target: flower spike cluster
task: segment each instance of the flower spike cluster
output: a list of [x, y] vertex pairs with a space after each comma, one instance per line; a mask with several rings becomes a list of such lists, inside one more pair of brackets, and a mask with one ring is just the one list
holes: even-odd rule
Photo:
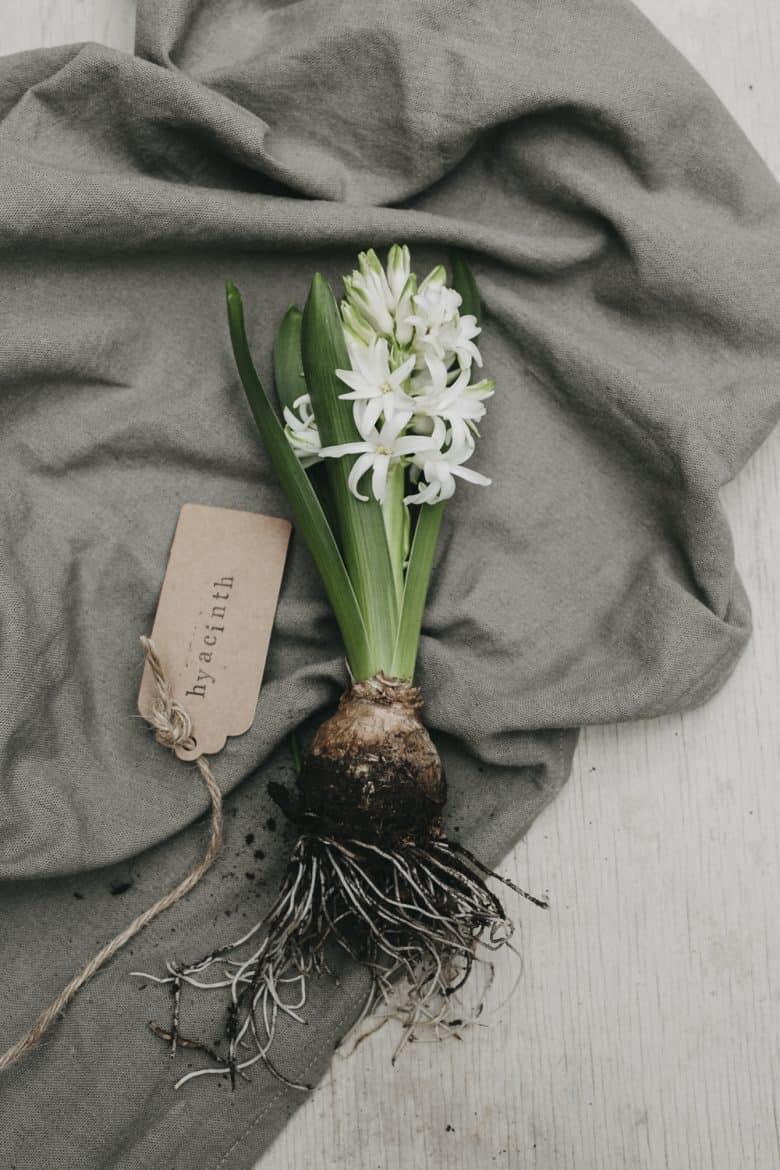
[[[380, 504], [385, 502], [390, 469], [400, 464], [409, 469], [407, 504], [432, 504], [453, 496], [456, 477], [482, 486], [491, 483], [487, 477], [467, 466], [479, 435], [477, 425], [486, 412], [485, 402], [494, 392], [494, 381], [482, 378], [472, 382], [472, 368], [483, 364], [475, 339], [481, 331], [473, 314], [460, 314], [461, 295], [447, 284], [444, 266], [437, 266], [418, 285], [407, 246], [392, 246], [384, 268], [373, 249], [358, 255], [359, 268], [344, 278], [345, 296], [339, 309], [352, 368], [335, 371], [346, 388], [341, 397], [351, 402], [360, 440], [322, 448], [308, 394], [300, 397], [284, 413], [288, 440], [305, 467], [321, 459], [357, 455], [349, 477], [349, 488], [358, 499], [367, 500], [366, 489]], [[362, 483], [370, 473], [370, 489]]]

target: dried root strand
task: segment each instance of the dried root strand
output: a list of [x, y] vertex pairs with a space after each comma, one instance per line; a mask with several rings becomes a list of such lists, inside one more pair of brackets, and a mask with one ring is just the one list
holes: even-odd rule
[[[260, 1061], [285, 1085], [304, 1090], [311, 1086], [292, 1080], [276, 1067], [270, 1055], [279, 1021], [283, 1016], [303, 1024], [309, 979], [328, 970], [326, 950], [333, 941], [371, 972], [372, 984], [360, 1020], [376, 1014], [399, 1019], [404, 1028], [394, 1059], [422, 1024], [432, 1029], [437, 1037], [456, 1032], [466, 1022], [456, 997], [478, 962], [492, 978], [492, 965], [484, 954], [510, 945], [513, 928], [501, 902], [485, 883], [492, 876], [540, 907], [548, 904], [488, 870], [465, 846], [435, 835], [425, 845], [409, 844], [386, 848], [368, 841], [343, 840], [318, 832], [305, 832], [297, 839], [280, 891], [268, 915], [240, 939], [188, 965], [167, 964], [168, 977], [143, 976], [171, 987], [173, 1020], [169, 1031], [155, 1024], [153, 1031], [170, 1042], [172, 1055], [178, 1046], [201, 1048], [213, 1063], [182, 1076], [175, 1087], [202, 1075], [229, 1075], [232, 1083]], [[182, 1039], [178, 1030], [183, 986], [227, 995], [226, 1056], [196, 1041]]]

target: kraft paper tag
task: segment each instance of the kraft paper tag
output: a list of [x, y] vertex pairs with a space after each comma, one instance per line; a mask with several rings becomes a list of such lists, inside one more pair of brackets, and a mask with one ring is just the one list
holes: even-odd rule
[[[291, 527], [286, 520], [236, 510], [187, 503], [181, 507], [151, 635], [174, 696], [191, 716], [196, 746], [191, 751], [176, 747], [176, 753], [183, 761], [220, 751], [228, 737], [244, 734], [253, 723], [284, 568]], [[148, 719], [155, 693], [149, 665], [144, 668], [138, 700], [139, 713]]]

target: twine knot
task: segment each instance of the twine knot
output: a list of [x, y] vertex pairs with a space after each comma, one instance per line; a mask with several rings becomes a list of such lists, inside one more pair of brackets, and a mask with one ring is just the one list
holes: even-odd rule
[[188, 751], [195, 749], [196, 741], [192, 733], [192, 721], [187, 711], [174, 697], [153, 643], [148, 637], [142, 636], [140, 640], [146, 662], [149, 666], [154, 678], [156, 694], [151, 707], [149, 721], [154, 729], [156, 743], [173, 751], [179, 746]]

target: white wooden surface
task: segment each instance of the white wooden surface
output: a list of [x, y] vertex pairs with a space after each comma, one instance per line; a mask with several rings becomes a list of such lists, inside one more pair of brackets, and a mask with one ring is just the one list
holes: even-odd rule
[[[415, 1046], [394, 1072], [389, 1062], [392, 1035], [381, 1033], [335, 1068], [256, 1168], [260, 1170], [440, 1170], [778, 1170], [780, 1158], [776, 1097], [780, 1049], [780, 931], [778, 927], [780, 808], [780, 433], [776, 433], [725, 495], [743, 577], [754, 604], [755, 636], [733, 679], [706, 708], [682, 717], [585, 732], [572, 781], [505, 865], [529, 889], [550, 889], [551, 913], [523, 912], [524, 978], [506, 1003], [515, 974], [509, 962], [501, 965], [488, 1028], [475, 1029], [461, 1044]], [[640, 7], [701, 71], [780, 178], [780, 6], [776, 0], [641, 0]], [[132, 48], [133, 0], [0, 0], [0, 52], [86, 39]]]

